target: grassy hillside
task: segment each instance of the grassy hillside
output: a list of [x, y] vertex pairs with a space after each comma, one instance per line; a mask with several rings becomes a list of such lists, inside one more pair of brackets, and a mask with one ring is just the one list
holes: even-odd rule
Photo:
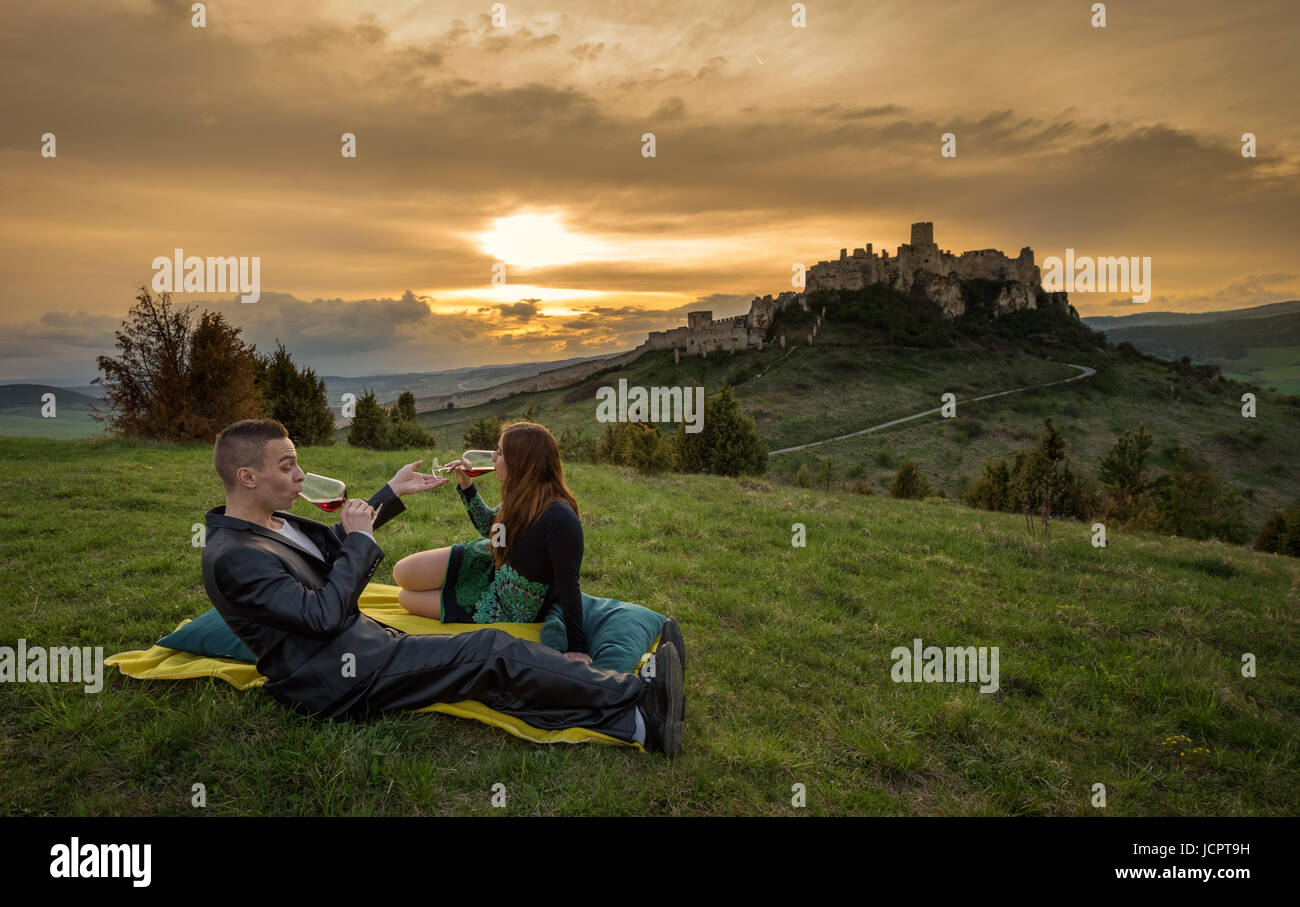
[[[944, 420], [938, 414], [882, 431], [770, 458], [771, 480], [789, 483], [801, 462], [816, 474], [823, 458], [833, 461], [837, 481], [861, 475], [878, 494], [887, 490], [902, 459], [913, 458], [932, 486], [951, 499], [959, 497], [966, 481], [981, 474], [984, 461], [1032, 445], [1048, 416], [1062, 432], [1073, 468], [1093, 478], [1100, 459], [1122, 432], [1143, 422], [1155, 441], [1148, 465], [1158, 471], [1170, 465], [1165, 449], [1180, 443], [1208, 461], [1222, 480], [1244, 496], [1246, 523], [1255, 531], [1272, 508], [1288, 506], [1300, 497], [1300, 471], [1294, 470], [1294, 451], [1300, 448], [1300, 397], [1289, 397], [1258, 386], [1227, 382], [1214, 388], [1148, 360], [1095, 349], [1054, 350], [1013, 344], [996, 337], [962, 338], [950, 349], [901, 348], [883, 343], [854, 326], [825, 322], [814, 344], [688, 357], [674, 365], [671, 350], [649, 353], [624, 368], [610, 370], [571, 388], [516, 395], [479, 406], [420, 414], [420, 422], [434, 433], [439, 448], [459, 453], [464, 432], [477, 418], [520, 415], [532, 405], [537, 419], [557, 434], [571, 428], [596, 437], [605, 427], [596, 421], [596, 388], [626, 379], [631, 387], [704, 385], [712, 394], [724, 379], [757, 374], [737, 386], [737, 396], [772, 450], [848, 433], [937, 407], [946, 391], [957, 395], [957, 418]], [[1069, 384], [975, 403], [964, 402], [980, 395], [1064, 379], [1077, 374], [1066, 362], [1094, 367], [1099, 374]], [[1241, 416], [1241, 394], [1249, 390], [1258, 397], [1258, 416], [1251, 421]]]
[[[1110, 548], [1093, 549], [1084, 524], [1057, 522], [1049, 540], [1028, 538], [1020, 517], [967, 510], [948, 501], [906, 502], [704, 476], [640, 477], [614, 468], [573, 465], [566, 470], [581, 507], [585, 531], [584, 590], [640, 603], [681, 620], [687, 642], [689, 714], [683, 756], [672, 762], [621, 748], [532, 745], [474, 722], [425, 713], [336, 726], [296, 716], [259, 691], [239, 692], [221, 681], [141, 682], [112, 673], [97, 696], [71, 684], [10, 685], [0, 699], [0, 812], [7, 814], [190, 814], [191, 784], [203, 782], [214, 814], [489, 814], [492, 784], [507, 784], [510, 814], [1089, 814], [1093, 783], [1108, 786], [1107, 815], [1291, 814], [1300, 798], [1300, 608], [1300, 564], [1238, 548], [1142, 534], [1112, 536]], [[0, 644], [102, 645], [106, 653], [144, 647], [207, 607], [190, 529], [221, 496], [207, 447], [0, 439], [0, 561], [3, 571]], [[895, 684], [889, 652], [919, 636], [926, 644], [1000, 647], [1001, 691], [988, 694], [957, 684]], [[407, 553], [471, 537], [469, 523], [451, 488], [408, 499], [408, 512], [377, 532], [388, 555], [374, 579], [389, 582], [392, 563]], [[414, 453], [373, 454], [338, 446], [300, 451], [304, 468], [346, 479], [355, 490], [377, 487]], [[789, 806], [794, 783], [807, 785], [807, 810]], [[1258, 677], [1240, 676], [1245, 652], [1258, 658]], [[807, 526], [807, 547], [790, 545], [795, 522]]]

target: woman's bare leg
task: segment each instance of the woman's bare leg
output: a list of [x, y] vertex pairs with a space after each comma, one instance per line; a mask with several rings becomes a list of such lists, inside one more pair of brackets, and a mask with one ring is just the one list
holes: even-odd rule
[[393, 569], [393, 581], [401, 587], [398, 596], [399, 604], [410, 613], [435, 619], [441, 619], [440, 590], [445, 580], [451, 548], [445, 547], [407, 556], [396, 563]]

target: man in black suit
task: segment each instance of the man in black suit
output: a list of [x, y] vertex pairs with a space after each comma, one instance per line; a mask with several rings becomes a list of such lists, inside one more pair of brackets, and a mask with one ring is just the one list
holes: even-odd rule
[[400, 496], [436, 488], [448, 480], [414, 471], [422, 461], [405, 466], [368, 501], [348, 499], [341, 508], [339, 524], [332, 527], [288, 513], [305, 477], [284, 427], [274, 420], [245, 420], [228, 426], [216, 439], [213, 459], [226, 491], [226, 505], [209, 511], [202, 567], [204, 586], [216, 609], [257, 658], [267, 693], [301, 712], [333, 718], [350, 718], [418, 708], [437, 702], [476, 701], [542, 729], [589, 728], [673, 756], [681, 746], [682, 665], [672, 642], [661, 643], [646, 677], [593, 668], [542, 645], [492, 629], [454, 635], [412, 635], [383, 625], [360, 612], [356, 601], [384, 556], [371, 532], [405, 509]]

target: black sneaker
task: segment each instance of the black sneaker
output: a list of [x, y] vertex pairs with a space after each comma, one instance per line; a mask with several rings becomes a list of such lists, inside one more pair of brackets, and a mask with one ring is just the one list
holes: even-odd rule
[[[685, 646], [680, 626], [675, 618], [670, 617], [665, 620], [660, 637], [660, 647], [665, 643], [672, 643], [676, 649], [683, 673], [683, 684], [686, 665]], [[684, 721], [685, 715], [685, 696], [683, 691], [681, 715]]]
[[637, 707], [641, 709], [646, 727], [645, 748], [651, 752], [661, 752], [670, 757], [680, 752], [682, 725], [681, 710], [683, 695], [683, 677], [680, 660], [672, 643], [662, 643], [647, 664], [642, 676], [646, 678], [647, 688]]

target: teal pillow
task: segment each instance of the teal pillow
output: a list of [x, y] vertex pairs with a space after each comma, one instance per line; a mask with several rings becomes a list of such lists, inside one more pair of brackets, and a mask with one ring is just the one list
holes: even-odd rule
[[[592, 659], [592, 666], [622, 672], [635, 672], [642, 656], [659, 636], [666, 618], [658, 613], [639, 605], [608, 598], [598, 598], [582, 593], [583, 607], [583, 629], [588, 641], [588, 653]], [[562, 652], [567, 650], [567, 634], [559, 604], [553, 606], [544, 620], [539, 639], [543, 644]]]
[[202, 656], [234, 659], [254, 663], [256, 659], [252, 652], [231, 630], [219, 613], [214, 607], [158, 641], [157, 645]]

